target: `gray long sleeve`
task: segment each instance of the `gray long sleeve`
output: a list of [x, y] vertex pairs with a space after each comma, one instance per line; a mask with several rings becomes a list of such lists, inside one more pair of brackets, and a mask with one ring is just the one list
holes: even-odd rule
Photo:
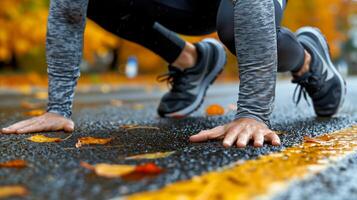
[[49, 99], [47, 111], [69, 117], [71, 116], [72, 105], [74, 96], [74, 92], [80, 72], [79, 67], [82, 56], [83, 38], [88, 2], [88, 0], [51, 0], [47, 28], [46, 51], [48, 68], [49, 86]]
[[240, 87], [238, 104], [237, 119], [245, 117], [252, 118], [262, 121], [269, 125], [269, 118], [273, 108], [275, 96], [275, 91], [277, 67], [277, 46], [276, 31], [274, 11], [274, 4], [272, 0], [234, 0], [234, 18], [236, 49], [239, 64], [240, 80]]
[[[246, 117], [252, 117], [267, 123], [273, 107], [277, 65], [277, 58], [276, 35], [274, 13], [274, 6], [272, 0], [239, 0], [234, 3], [235, 21], [235, 34], [237, 53], [240, 66], [240, 77], [241, 81], [239, 94], [237, 118]], [[83, 38], [88, 0], [51, 0], [50, 9], [48, 20], [47, 45], [47, 55], [49, 82], [49, 95], [48, 112], [58, 113], [66, 117], [70, 117], [71, 113], [75, 87], [80, 74], [79, 67], [82, 55]]]

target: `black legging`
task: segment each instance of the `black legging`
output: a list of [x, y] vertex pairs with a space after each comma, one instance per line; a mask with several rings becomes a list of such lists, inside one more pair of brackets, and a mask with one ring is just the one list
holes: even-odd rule
[[[203, 35], [217, 31], [221, 40], [231, 52], [235, 54], [235, 49], [233, 17], [233, 5], [231, 0], [211, 0], [208, 4], [207, 0], [118, 0], [109, 2], [100, 0], [90, 0], [89, 3], [87, 16], [105, 29], [123, 38], [139, 44], [149, 49], [159, 55], [169, 63], [173, 63], [178, 57], [182, 51], [185, 45], [185, 41], [180, 38], [176, 33], [187, 35]], [[293, 33], [287, 29], [280, 26], [284, 8], [281, 7], [277, 0], [274, 0], [278, 42], [278, 71], [282, 72], [299, 70], [304, 61], [304, 49], [301, 44], [297, 41]]]

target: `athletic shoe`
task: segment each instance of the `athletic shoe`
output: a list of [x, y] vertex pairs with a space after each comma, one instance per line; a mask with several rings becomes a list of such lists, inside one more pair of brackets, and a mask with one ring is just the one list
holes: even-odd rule
[[298, 84], [293, 96], [296, 97], [297, 88], [300, 88], [296, 101], [297, 105], [303, 95], [307, 101], [306, 92], [308, 93], [312, 100], [315, 112], [318, 116], [327, 117], [333, 116], [339, 111], [343, 104], [346, 93], [346, 83], [332, 62], [330, 56], [328, 44], [324, 36], [319, 29], [311, 27], [304, 27], [295, 32], [298, 40], [312, 56], [312, 60], [310, 66], [310, 71], [301, 76], [294, 79], [293, 82]]
[[198, 62], [194, 67], [182, 70], [172, 66], [169, 66], [169, 73], [159, 77], [159, 81], [167, 81], [170, 83], [171, 87], [170, 91], [163, 96], [158, 108], [158, 114], [162, 117], [183, 117], [187, 116], [199, 108], [202, 103], [208, 88], [215, 80], [220, 73], [221, 73], [226, 62], [226, 54], [222, 44], [213, 39], [207, 39], [195, 44], [198, 52]]

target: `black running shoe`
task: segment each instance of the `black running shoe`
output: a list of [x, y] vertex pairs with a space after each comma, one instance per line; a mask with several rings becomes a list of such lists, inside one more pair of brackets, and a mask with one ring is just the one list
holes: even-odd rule
[[307, 92], [311, 98], [313, 103], [314, 109], [317, 115], [323, 117], [329, 117], [335, 115], [339, 110], [342, 107], [346, 93], [346, 83], [332, 62], [330, 56], [328, 44], [324, 36], [319, 29], [311, 27], [303, 27], [296, 32], [297, 39], [312, 56], [310, 67], [310, 71], [306, 73], [302, 76], [294, 79], [293, 82], [298, 84], [293, 96], [296, 97], [297, 88], [300, 88], [297, 97], [295, 100], [298, 104], [302, 96], [307, 100], [306, 93]]
[[199, 108], [202, 103], [207, 90], [211, 83], [213, 83], [219, 74], [221, 73], [226, 62], [226, 54], [222, 45], [217, 41], [213, 39], [206, 39], [194, 45], [198, 51], [198, 62], [196, 66], [185, 70], [181, 70], [173, 66], [169, 66], [169, 73], [159, 77], [159, 81], [168, 81], [171, 86], [171, 90], [163, 96], [158, 108], [158, 114], [162, 117], [182, 117], [187, 116]]

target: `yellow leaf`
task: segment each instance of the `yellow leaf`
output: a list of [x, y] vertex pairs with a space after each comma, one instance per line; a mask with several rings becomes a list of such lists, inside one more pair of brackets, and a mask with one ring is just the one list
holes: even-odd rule
[[28, 192], [28, 191], [25, 187], [18, 185], [12, 185], [10, 186], [0, 186], [0, 198], [4, 199], [6, 198], [18, 196], [25, 196]]
[[25, 115], [30, 116], [38, 116], [43, 115], [46, 111], [45, 110], [37, 109], [35, 110], [33, 110], [25, 113]]
[[93, 171], [99, 176], [110, 178], [118, 178], [124, 175], [126, 175], [132, 172], [136, 169], [136, 166], [128, 165], [107, 164], [101, 163], [102, 164], [91, 165], [87, 163], [83, 162], [81, 162], [81, 166], [88, 169]]
[[43, 92], [45, 91], [41, 92], [37, 92], [35, 95], [35, 98], [42, 100], [46, 100], [48, 97], [48, 92]]
[[28, 85], [23, 85], [17, 88], [21, 94], [28, 95], [30, 95], [32, 92], [32, 87]]
[[75, 146], [78, 148], [79, 148], [84, 145], [102, 145], [107, 144], [112, 141], [112, 138], [102, 138], [86, 137], [81, 137], [83, 138], [79, 138]]
[[138, 104], [135, 104], [131, 107], [135, 110], [142, 110], [146, 107], [142, 104], [136, 103]]
[[125, 158], [128, 160], [132, 160], [147, 159], [154, 159], [165, 158], [175, 153], [175, 151], [170, 151], [172, 152], [160, 152], [144, 154], [136, 155]]
[[63, 140], [60, 138], [53, 138], [47, 137], [43, 135], [35, 135], [33, 136], [32, 136], [28, 138], [27, 139], [27, 140], [38, 143], [47, 143], [60, 142]]

